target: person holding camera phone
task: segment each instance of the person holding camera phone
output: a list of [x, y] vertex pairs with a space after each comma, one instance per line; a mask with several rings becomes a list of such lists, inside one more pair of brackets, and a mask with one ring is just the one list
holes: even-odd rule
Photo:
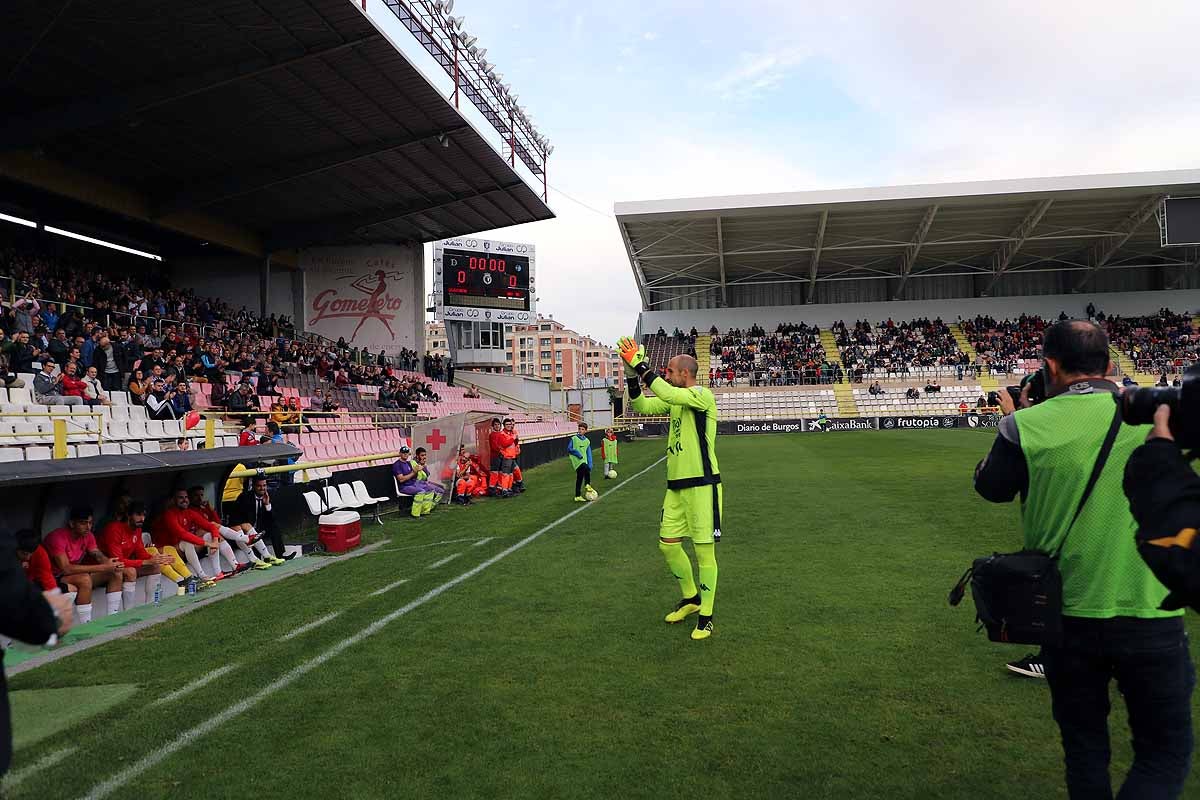
[[1029, 397], [1035, 382], [1027, 382], [1017, 402], [1005, 391], [998, 398], [1005, 414], [991, 451], [975, 470], [975, 491], [991, 502], [1009, 502], [1020, 495], [1025, 549], [1054, 555], [1061, 575], [1061, 640], [1044, 642], [1042, 655], [1055, 719], [1061, 731], [1068, 791], [1072, 798], [1112, 798], [1108, 723], [1110, 682], [1115, 679], [1128, 709], [1135, 758], [1119, 794], [1121, 798], [1179, 798], [1190, 766], [1192, 739], [1190, 698], [1196, 681], [1180, 611], [1160, 608], [1168, 592], [1140, 557], [1133, 537], [1137, 527], [1120, 484], [1126, 463], [1147, 433], [1147, 426], [1121, 426], [1116, 385], [1106, 378], [1110, 366], [1107, 334], [1093, 322], [1063, 321], [1046, 329], [1043, 350], [1046, 400], [1033, 406]]

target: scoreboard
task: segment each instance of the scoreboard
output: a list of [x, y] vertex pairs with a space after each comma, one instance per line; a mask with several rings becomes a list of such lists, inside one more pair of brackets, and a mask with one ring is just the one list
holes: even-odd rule
[[434, 242], [432, 249], [434, 294], [436, 319], [459, 320], [520, 324], [536, 319], [535, 280], [535, 250], [534, 245], [465, 237]]

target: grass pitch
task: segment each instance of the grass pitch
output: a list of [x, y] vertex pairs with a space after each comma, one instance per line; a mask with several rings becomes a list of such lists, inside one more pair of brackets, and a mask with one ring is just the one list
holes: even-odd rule
[[[14, 678], [13, 691], [136, 683], [139, 691], [116, 705], [17, 752], [15, 770], [69, 747], [77, 748], [55, 766], [28, 773], [5, 797], [72, 798], [111, 792], [114, 797], [575, 798], [957, 798], [1064, 797], [1059, 740], [1044, 682], [1011, 677], [1002, 665], [1025, 651], [991, 644], [973, 629], [970, 602], [950, 610], [945, 594], [975, 555], [1019, 547], [1017, 507], [986, 504], [971, 491], [971, 468], [990, 445], [991, 436], [963, 430], [722, 437], [718, 445], [726, 494], [713, 638], [691, 642], [688, 626], [661, 622], [678, 595], [655, 544], [665, 464], [623, 483], [662, 457], [661, 441], [623, 446], [619, 481], [594, 481], [603, 498], [499, 559], [495, 558], [578, 508], [566, 459], [528, 472], [526, 495], [389, 523], [390, 542], [375, 552], [239, 596]], [[1124, 713], [1114, 690], [1114, 775], [1122, 776], [1130, 760]], [[152, 705], [156, 699], [221, 667], [229, 671], [179, 700]], [[60, 705], [23, 702], [23, 716], [71, 714]], [[280, 638], [327, 616], [329, 620], [287, 640]], [[1200, 781], [1193, 779], [1184, 795], [1200, 797]]]

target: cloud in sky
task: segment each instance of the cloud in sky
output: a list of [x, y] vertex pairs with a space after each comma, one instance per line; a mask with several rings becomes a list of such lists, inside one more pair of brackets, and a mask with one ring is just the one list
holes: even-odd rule
[[754, 53], [742, 53], [739, 58], [740, 63], [719, 76], [711, 83], [712, 90], [722, 99], [745, 98], [782, 83], [794, 67], [802, 63], [807, 55], [805, 51], [793, 46], [787, 46], [779, 49]]
[[[474, 0], [456, 4], [556, 149], [550, 161], [550, 184], [594, 209], [609, 212], [614, 201], [906, 183], [1198, 167], [1195, 131], [1200, 129], [1200, 96], [1190, 56], [1200, 24], [1200, 3], [1164, 0], [1135, 7], [1110, 0], [968, 4], [938, 0], [913, 5], [881, 0], [854, 0], [834, 6], [809, 0], [618, 0], [584, 5], [517, 0], [498, 6]], [[490, 233], [497, 237], [534, 242], [538, 245], [541, 309], [609, 342], [633, 329], [641, 305], [615, 221], [550, 191], [558, 219]]]

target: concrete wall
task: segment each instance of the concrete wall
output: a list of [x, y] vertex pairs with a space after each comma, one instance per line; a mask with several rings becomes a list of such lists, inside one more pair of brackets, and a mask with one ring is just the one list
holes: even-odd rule
[[780, 322], [804, 322], [825, 327], [838, 320], [852, 321], [865, 318], [875, 323], [890, 318], [899, 321], [920, 317], [939, 317], [949, 322], [982, 314], [1001, 319], [1015, 317], [1025, 312], [1053, 318], [1064, 311], [1070, 316], [1081, 317], [1089, 301], [1108, 314], [1135, 315], [1151, 314], [1165, 306], [1176, 312], [1189, 312], [1200, 309], [1200, 290], [1163, 291], [996, 297], [922, 301], [903, 301], [740, 308], [716, 308], [681, 311], [643, 311], [639, 318], [639, 333], [655, 333], [660, 326], [670, 334], [677, 325], [686, 332], [693, 326], [705, 333], [714, 323], [721, 332], [731, 328], [745, 328], [756, 322], [769, 330]]
[[173, 259], [168, 264], [169, 277], [172, 285], [192, 289], [202, 296], [218, 298], [227, 303], [236, 310], [243, 306], [256, 315], [260, 308], [260, 281], [261, 263], [258, 259], [230, 254], [218, 254], [213, 257]]
[[[174, 259], [168, 264], [168, 274], [173, 285], [192, 289], [202, 296], [218, 298], [229, 304], [236, 310], [244, 306], [257, 316], [261, 307], [261, 261], [250, 257], [221, 254], [210, 258]], [[272, 266], [267, 295], [267, 314], [288, 316], [295, 320], [302, 319], [303, 283], [301, 272], [284, 267]]]
[[551, 404], [550, 382], [544, 379], [527, 376], [495, 373], [475, 372], [463, 370], [455, 370], [455, 386], [460, 387], [477, 386], [497, 392], [520, 401], [527, 405], [545, 407]]
[[574, 406], [579, 406], [584, 421], [592, 428], [603, 428], [611, 425], [613, 421], [612, 408], [607, 389], [572, 389], [553, 390], [551, 407], [557, 413], [566, 413]]

